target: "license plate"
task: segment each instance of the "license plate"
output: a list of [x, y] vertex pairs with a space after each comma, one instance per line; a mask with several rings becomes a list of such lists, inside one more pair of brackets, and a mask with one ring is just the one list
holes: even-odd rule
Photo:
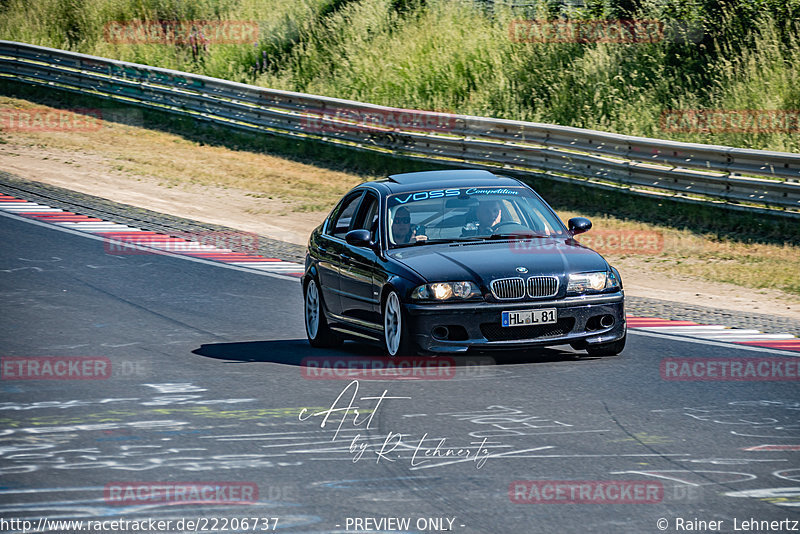
[[502, 311], [501, 325], [505, 327], [524, 326], [528, 325], [551, 324], [557, 322], [557, 308], [545, 308], [545, 309], [510, 311]]

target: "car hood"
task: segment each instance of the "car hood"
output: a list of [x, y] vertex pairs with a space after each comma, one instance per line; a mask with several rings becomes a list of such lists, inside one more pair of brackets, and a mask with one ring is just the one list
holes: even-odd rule
[[[599, 254], [571, 239], [536, 239], [526, 240], [487, 242], [475, 242], [452, 244], [434, 244], [402, 248], [392, 252], [391, 256], [416, 272], [429, 282], [441, 281], [472, 280], [488, 285], [493, 279], [522, 276], [553, 275], [562, 278], [568, 273], [608, 270], [608, 264]], [[524, 268], [528, 271], [519, 273], [518, 268]]]

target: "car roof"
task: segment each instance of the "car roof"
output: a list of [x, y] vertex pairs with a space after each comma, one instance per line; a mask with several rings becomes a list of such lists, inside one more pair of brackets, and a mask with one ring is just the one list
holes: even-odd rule
[[418, 191], [422, 189], [441, 187], [455, 187], [518, 186], [522, 185], [518, 180], [494, 174], [488, 171], [480, 170], [474, 170], [454, 169], [456, 170], [427, 171], [390, 175], [388, 179], [375, 182], [368, 182], [367, 184], [381, 185], [385, 194], [391, 194], [409, 191]]

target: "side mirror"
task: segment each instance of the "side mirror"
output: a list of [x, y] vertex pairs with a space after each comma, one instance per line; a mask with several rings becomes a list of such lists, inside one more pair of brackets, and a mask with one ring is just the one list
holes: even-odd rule
[[356, 229], [348, 232], [345, 236], [345, 241], [352, 246], [361, 247], [371, 248], [373, 244], [371, 240], [371, 235], [369, 230], [363, 229]]
[[568, 227], [570, 232], [574, 235], [580, 234], [586, 232], [592, 228], [592, 224], [590, 220], [586, 218], [582, 217], [573, 217], [568, 222]]

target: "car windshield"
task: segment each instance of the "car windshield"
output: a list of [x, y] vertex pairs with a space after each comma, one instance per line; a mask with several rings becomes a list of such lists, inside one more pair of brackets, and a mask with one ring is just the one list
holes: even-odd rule
[[442, 189], [428, 189], [391, 195], [387, 199], [387, 224], [390, 248], [424, 244], [465, 240], [470, 241], [520, 237], [533, 238], [566, 236], [567, 232], [563, 224], [539, 198], [526, 187], [497, 187], [485, 186]]

